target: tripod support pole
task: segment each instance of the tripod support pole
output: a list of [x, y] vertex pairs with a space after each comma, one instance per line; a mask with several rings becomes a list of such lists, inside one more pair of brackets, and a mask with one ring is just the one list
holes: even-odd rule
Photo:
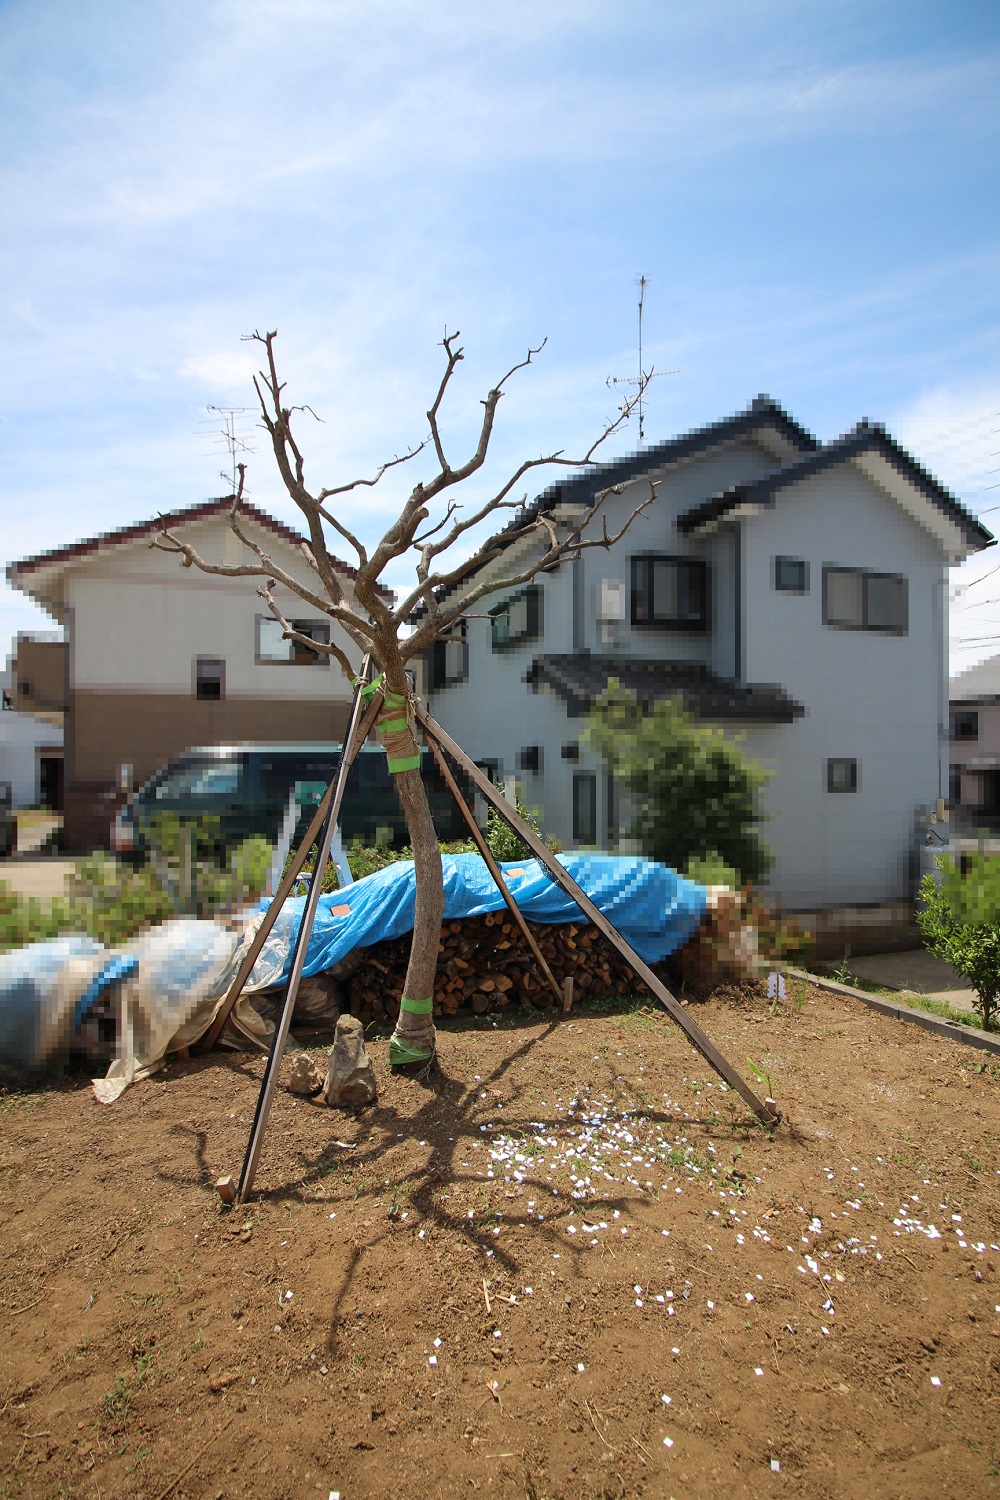
[[664, 985], [577, 884], [538, 836], [510, 806], [480, 769], [431, 716], [419, 699], [416, 704], [416, 717], [430, 741], [436, 741], [462, 768], [476, 787], [545, 866], [556, 882], [576, 903], [583, 913], [620, 953], [685, 1033], [693, 1045], [722, 1079], [741, 1096], [762, 1124], [771, 1127], [780, 1122], [781, 1114], [760, 1099]]

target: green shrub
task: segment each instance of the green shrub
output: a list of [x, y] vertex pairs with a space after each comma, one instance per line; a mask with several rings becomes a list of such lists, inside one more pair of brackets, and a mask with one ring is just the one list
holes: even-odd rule
[[757, 838], [758, 791], [769, 776], [725, 739], [720, 728], [695, 722], [678, 698], [660, 700], [648, 711], [633, 693], [613, 679], [592, 712], [586, 738], [599, 750], [608, 772], [628, 788], [636, 814], [628, 836], [637, 839], [644, 854], [682, 871], [694, 860], [718, 859], [738, 873], [740, 883], [760, 880], [772, 865], [771, 856]]
[[[78, 860], [67, 882], [67, 895], [47, 901], [21, 896], [0, 885], [0, 951], [47, 940], [67, 932], [83, 932], [107, 946], [118, 946], [140, 931], [184, 912], [207, 917], [260, 897], [274, 851], [265, 839], [253, 837], [229, 852], [213, 842], [217, 829], [207, 826], [185, 828], [168, 820], [150, 864], [136, 868], [101, 851]], [[185, 845], [197, 856], [188, 861]]]
[[705, 886], [725, 886], [735, 891], [740, 887], [739, 875], [735, 868], [726, 864], [716, 850], [710, 850], [707, 854], [691, 856], [683, 873], [687, 878]]
[[921, 884], [916, 919], [929, 950], [950, 964], [976, 990], [978, 1011], [984, 1029], [991, 1030], [1000, 999], [1000, 858], [978, 855], [971, 858], [964, 872], [949, 858], [938, 859], [940, 875], [927, 874]]

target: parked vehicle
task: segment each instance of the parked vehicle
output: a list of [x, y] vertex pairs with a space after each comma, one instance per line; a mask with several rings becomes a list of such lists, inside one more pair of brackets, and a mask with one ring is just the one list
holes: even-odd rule
[[[186, 750], [135, 792], [118, 814], [111, 833], [114, 852], [141, 860], [149, 846], [152, 824], [165, 813], [188, 819], [210, 816], [219, 819], [219, 843], [229, 847], [257, 834], [276, 844], [294, 793], [298, 814], [292, 845], [302, 837], [339, 763], [341, 745], [305, 744], [247, 744], [198, 747]], [[340, 817], [341, 834], [345, 845], [382, 843], [399, 848], [408, 842], [404, 816], [381, 747], [364, 746], [350, 771]], [[466, 836], [466, 826], [429, 752], [423, 750], [421, 766], [436, 826], [442, 839], [457, 839]]]

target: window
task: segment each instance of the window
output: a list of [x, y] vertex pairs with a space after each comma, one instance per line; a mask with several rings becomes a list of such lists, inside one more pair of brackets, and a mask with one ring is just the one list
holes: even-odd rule
[[517, 765], [519, 770], [535, 774], [540, 774], [542, 767], [542, 747], [538, 745], [533, 745], [520, 748], [517, 757]]
[[908, 630], [908, 586], [906, 577], [838, 567], [827, 567], [823, 569], [824, 589], [824, 622], [830, 627], [849, 630], [860, 630], [905, 635]]
[[950, 736], [952, 740], [976, 741], [979, 736], [979, 714], [977, 710], [953, 709], [951, 713], [951, 729]]
[[476, 766], [483, 772], [494, 785], [501, 785], [500, 760], [490, 759], [475, 761]]
[[952, 806], [956, 807], [961, 804], [962, 796], [962, 768], [952, 766], [949, 772], [949, 801]]
[[182, 765], [166, 773], [155, 785], [154, 796], [157, 801], [185, 801], [192, 798], [214, 798], [235, 794], [239, 791], [241, 766], [237, 760], [213, 761]]
[[225, 678], [225, 660], [209, 658], [198, 658], [196, 662], [195, 677], [195, 695], [198, 700], [209, 701], [220, 701], [224, 698]]
[[809, 589], [809, 564], [803, 560], [785, 556], [777, 556], [774, 560], [774, 586], [777, 591], [805, 594]]
[[858, 767], [857, 760], [853, 758], [832, 758], [827, 760], [827, 791], [831, 793], [855, 793], [858, 788]]
[[680, 630], [702, 631], [708, 628], [708, 568], [703, 560], [663, 556], [638, 556], [631, 559], [632, 624], [641, 628], [666, 628]]
[[490, 611], [492, 644], [493, 651], [504, 650], [520, 642], [539, 638], [542, 632], [541, 588], [536, 585], [530, 585]]
[[452, 626], [447, 637], [434, 642], [429, 649], [427, 657], [429, 685], [430, 690], [437, 690], [466, 680], [468, 676], [468, 647], [465, 620]]
[[580, 746], [578, 741], [563, 744], [561, 751], [561, 758], [567, 761], [576, 762], [580, 760]]
[[597, 820], [597, 779], [594, 773], [575, 773], [573, 777], [573, 839], [576, 844], [592, 846], [596, 844]]
[[[312, 650], [298, 641], [284, 638], [282, 625], [271, 617], [257, 616], [256, 660], [258, 664], [327, 665], [328, 659], [327, 655]], [[292, 619], [287, 623], [299, 633], [320, 644], [330, 644], [329, 621], [313, 619]]]

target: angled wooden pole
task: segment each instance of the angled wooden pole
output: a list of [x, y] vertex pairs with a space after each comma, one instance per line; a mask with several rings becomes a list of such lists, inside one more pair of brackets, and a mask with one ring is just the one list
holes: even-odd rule
[[426, 739], [444, 779], [497, 886], [509, 910], [535, 958], [546, 980], [551, 987], [559, 1004], [564, 1005], [563, 991], [551, 970], [518, 906], [511, 895], [499, 865], [492, 853], [434, 737], [424, 725]]
[[[329, 812], [336, 782], [335, 777], [330, 783], [296, 852], [256, 932], [232, 984], [209, 1029], [198, 1045], [198, 1050], [208, 1050], [216, 1043], [234, 1006], [238, 1000], [269, 935], [320, 833]], [[382, 699], [377, 698], [368, 708], [358, 727], [353, 744], [346, 740], [343, 755], [348, 757], [348, 770], [355, 759], [377, 719]]]
[[416, 700], [416, 717], [430, 740], [436, 741], [460, 765], [483, 796], [505, 819], [582, 911], [623, 956], [681, 1028], [695, 1047], [723, 1080], [739, 1094], [762, 1123], [770, 1127], [780, 1122], [781, 1114], [760, 1099], [664, 985], [560, 864], [538, 836], [506, 801], [474, 762], [432, 717], [421, 702]]
[[[252, 1188], [283, 1054], [321, 892], [322, 882], [339, 816], [354, 751], [364, 707], [370, 658], [366, 656], [356, 683], [349, 728], [337, 773], [331, 784], [332, 794], [325, 826], [320, 841], [313, 875], [296, 937], [281, 1015], [273, 1037], [237, 1191], [237, 1200], [243, 1202]], [[372, 702], [381, 710], [382, 692], [377, 688]]]

